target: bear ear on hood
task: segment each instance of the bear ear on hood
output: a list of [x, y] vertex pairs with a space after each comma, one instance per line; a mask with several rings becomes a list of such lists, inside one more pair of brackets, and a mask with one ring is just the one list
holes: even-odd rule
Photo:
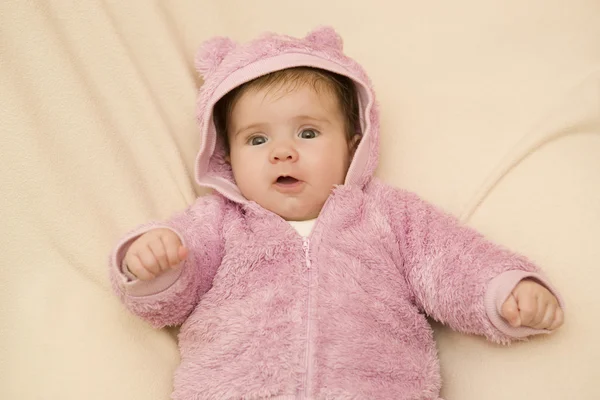
[[332, 48], [339, 51], [343, 51], [343, 40], [332, 27], [326, 26], [322, 27], [319, 27], [307, 34], [305, 39], [310, 42], [319, 47], [328, 48]]
[[236, 44], [234, 41], [226, 37], [215, 37], [206, 41], [202, 44], [197, 52], [194, 62], [196, 70], [203, 76], [217, 68], [229, 52], [235, 48]]

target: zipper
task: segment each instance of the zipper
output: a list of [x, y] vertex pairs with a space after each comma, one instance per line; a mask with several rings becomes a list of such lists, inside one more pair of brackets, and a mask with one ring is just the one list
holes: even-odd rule
[[303, 240], [303, 246], [308, 277], [307, 311], [307, 323], [306, 334], [307, 338], [306, 359], [306, 372], [304, 392], [305, 398], [308, 399], [310, 395], [312, 387], [312, 376], [313, 370], [312, 366], [311, 343], [311, 290], [311, 265], [309, 253], [310, 248], [309, 243], [309, 239], [305, 237]]
[[326, 209], [331, 200], [335, 194], [335, 188], [334, 190], [327, 199], [324, 204], [312, 230], [308, 237], [303, 237], [303, 247], [305, 259], [305, 264], [307, 268], [308, 285], [307, 300], [307, 325], [306, 329], [307, 345], [305, 357], [306, 363], [306, 374], [304, 384], [303, 399], [309, 399], [312, 391], [313, 362], [311, 339], [311, 334], [312, 326], [311, 319], [312, 315], [311, 311], [312, 307], [312, 268], [310, 258], [310, 240], [314, 235], [319, 223], [319, 219]]

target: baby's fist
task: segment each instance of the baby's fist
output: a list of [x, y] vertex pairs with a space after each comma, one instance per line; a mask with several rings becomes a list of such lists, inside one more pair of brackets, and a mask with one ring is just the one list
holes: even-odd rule
[[502, 306], [501, 311], [502, 317], [508, 321], [511, 326], [516, 327], [524, 326], [536, 329], [543, 329], [554, 330], [561, 326], [563, 322], [564, 315], [555, 296], [545, 287], [533, 280], [525, 279], [518, 283]]
[[188, 251], [182, 244], [179, 236], [170, 229], [162, 228], [158, 228], [149, 231], [142, 235], [131, 244], [124, 258], [123, 267], [140, 280], [150, 280], [155, 278], [170, 269], [178, 266], [187, 256]]

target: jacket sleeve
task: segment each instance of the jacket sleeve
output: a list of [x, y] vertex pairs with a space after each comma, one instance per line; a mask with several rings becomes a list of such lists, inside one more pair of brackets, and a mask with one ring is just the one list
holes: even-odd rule
[[[202, 295], [210, 289], [213, 278], [221, 262], [223, 250], [222, 221], [224, 210], [223, 200], [214, 195], [201, 197], [192, 205], [184, 211], [175, 215], [167, 221], [144, 224], [128, 234], [118, 242], [110, 256], [109, 266], [111, 286], [121, 300], [130, 311], [149, 322], [152, 326], [159, 328], [183, 323], [198, 303]], [[188, 249], [188, 256], [178, 268], [169, 271], [150, 281], [139, 280], [124, 271], [122, 267], [124, 256], [131, 243], [144, 233], [155, 228], [168, 228], [177, 234]]]
[[530, 335], [551, 332], [524, 327], [512, 328], [500, 315], [500, 308], [513, 289], [522, 279], [529, 278], [537, 281], [549, 289], [557, 298], [564, 309], [564, 304], [557, 292], [540, 272], [538, 267], [527, 259], [487, 240], [474, 229], [460, 224], [456, 218], [440, 210], [409, 192], [393, 189], [393, 204], [389, 205], [393, 227], [400, 246], [404, 262], [402, 269], [413, 294], [413, 299], [418, 308], [434, 319], [460, 332], [487, 336], [489, 340], [500, 343], [507, 343], [514, 339], [526, 337]]

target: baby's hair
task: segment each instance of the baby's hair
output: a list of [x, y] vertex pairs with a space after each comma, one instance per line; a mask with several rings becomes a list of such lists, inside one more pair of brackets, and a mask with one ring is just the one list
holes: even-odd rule
[[317, 93], [323, 89], [331, 91], [337, 99], [344, 118], [346, 133], [348, 142], [360, 133], [359, 111], [358, 98], [354, 83], [350, 78], [328, 71], [311, 67], [294, 67], [273, 72], [259, 77], [243, 84], [230, 91], [214, 105], [213, 118], [217, 133], [224, 141], [227, 153], [229, 153], [228, 131], [231, 114], [236, 103], [245, 92], [251, 89], [278, 88], [284, 87], [288, 91], [296, 89], [299, 85], [310, 84]]

